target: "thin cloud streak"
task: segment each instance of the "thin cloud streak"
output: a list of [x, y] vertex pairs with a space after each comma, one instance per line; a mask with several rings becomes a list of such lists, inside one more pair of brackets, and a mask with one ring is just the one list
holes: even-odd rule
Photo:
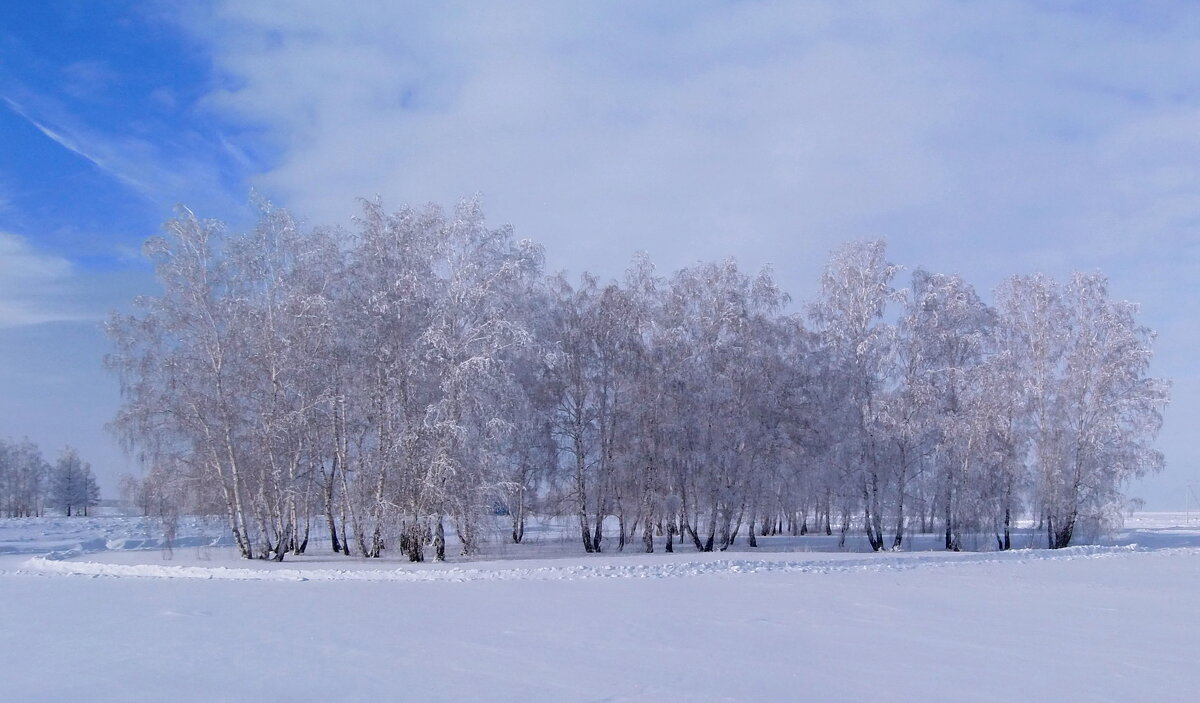
[[115, 168], [109, 164], [101, 157], [96, 156], [88, 149], [80, 144], [80, 140], [71, 135], [65, 134], [53, 129], [30, 115], [26, 109], [8, 97], [3, 97], [4, 101], [11, 111], [21, 117], [46, 137], [104, 172], [130, 186], [144, 196], [149, 197], [152, 190], [144, 183]]
[[[137, 137], [133, 131], [115, 132], [94, 128], [73, 115], [69, 108], [51, 96], [38, 94], [18, 86], [18, 92], [24, 97], [19, 101], [3, 95], [5, 105], [49, 139], [123, 185], [131, 193], [162, 213], [164, 220], [176, 204], [186, 201], [223, 217], [242, 212], [247, 195], [240, 183], [231, 188], [222, 175], [222, 162], [236, 160], [220, 134], [214, 137], [215, 143], [193, 130], [183, 130], [157, 138], [147, 135]], [[244, 173], [251, 164], [247, 161], [238, 161], [237, 170]]]

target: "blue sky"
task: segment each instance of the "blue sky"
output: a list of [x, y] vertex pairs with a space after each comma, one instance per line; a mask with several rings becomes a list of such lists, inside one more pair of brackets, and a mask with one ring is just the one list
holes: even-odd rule
[[131, 466], [102, 428], [117, 404], [116, 384], [101, 371], [103, 316], [154, 285], [137, 249], [181, 201], [200, 214], [244, 225], [251, 186], [314, 223], [348, 225], [357, 197], [380, 195], [393, 206], [482, 194], [488, 216], [546, 244], [550, 266], [618, 275], [635, 250], [644, 249], [665, 269], [732, 253], [751, 268], [770, 261], [795, 298], [810, 298], [827, 251], [848, 238], [886, 237], [897, 264], [963, 274], [986, 294], [1007, 274], [1100, 269], [1111, 277], [1113, 295], [1142, 303], [1144, 321], [1161, 333], [1153, 372], [1176, 382], [1161, 443], [1168, 456], [1168, 472], [1136, 489], [1157, 507], [1182, 507], [1182, 486], [1200, 480], [1200, 454], [1189, 437], [1200, 416], [1195, 348], [1200, 341], [1200, 70], [1200, 9], [1189, 3], [913, 2], [898, 3], [687, 2], [422, 4], [324, 3], [13, 2], [0, 4], [0, 390], [0, 436], [30, 435], [50, 453], [70, 441], [91, 458], [106, 486]]

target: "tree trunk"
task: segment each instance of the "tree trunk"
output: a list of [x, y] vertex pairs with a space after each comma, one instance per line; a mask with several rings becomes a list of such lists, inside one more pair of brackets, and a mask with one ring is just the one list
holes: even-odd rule
[[953, 513], [951, 503], [951, 494], [948, 487], [944, 502], [944, 536], [945, 540], [944, 544], [947, 551], [960, 551], [960, 546], [958, 542], [955, 527], [953, 520]]
[[[575, 461], [575, 486], [577, 505], [577, 511], [580, 527], [581, 537], [586, 553], [591, 553], [597, 550], [589, 525], [587, 506], [586, 458], [583, 443], [582, 422], [577, 416], [572, 439]], [[579, 416], [580, 411], [576, 410], [575, 414]]]
[[897, 550], [901, 548], [904, 536], [905, 524], [904, 502], [905, 494], [906, 471], [902, 468], [900, 473], [897, 492], [897, 514], [895, 532], [892, 549]]
[[598, 553], [602, 551], [604, 511], [600, 507], [600, 502], [598, 499], [597, 504], [597, 512], [595, 518], [592, 536], [593, 551]]
[[435, 551], [435, 555], [434, 560], [438, 562], [445, 562], [445, 537], [443, 521], [443, 516], [440, 514], [436, 517], [434, 531], [433, 544]]
[[327, 475], [323, 476], [323, 504], [328, 531], [330, 535], [332, 551], [337, 555], [341, 550], [334, 513], [334, 490], [337, 461], [335, 457], [333, 466]]
[[[525, 498], [525, 490], [524, 484], [518, 489], [517, 498], [516, 512], [511, 514], [512, 524], [512, 539], [514, 544], [520, 544], [524, 534], [526, 521]], [[526, 479], [522, 478], [523, 482]]]
[[1073, 536], [1073, 531], [1078, 513], [1072, 511], [1061, 523], [1056, 529], [1055, 522], [1051, 519], [1047, 520], [1047, 524], [1050, 532], [1050, 549], [1061, 549], [1069, 546]]
[[512, 540], [514, 544], [520, 544], [523, 538], [525, 527], [525, 519], [523, 513], [518, 517], [514, 517], [512, 521]]

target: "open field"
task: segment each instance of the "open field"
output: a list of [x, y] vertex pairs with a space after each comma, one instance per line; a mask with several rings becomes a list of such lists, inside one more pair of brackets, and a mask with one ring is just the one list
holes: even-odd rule
[[226, 547], [202, 546], [215, 526], [190, 522], [170, 560], [154, 546], [152, 528], [130, 518], [0, 520], [0, 690], [9, 701], [83, 696], [95, 700], [653, 700], [791, 700], [818, 696], [824, 700], [1189, 700], [1200, 687], [1200, 598], [1200, 525], [1182, 515], [1141, 514], [1105, 545], [1002, 553], [826, 552], [825, 538], [764, 540], [764, 550], [717, 554], [579, 555], [547, 532], [541, 545], [510, 546], [475, 561], [416, 565], [315, 555], [278, 564], [237, 561]]

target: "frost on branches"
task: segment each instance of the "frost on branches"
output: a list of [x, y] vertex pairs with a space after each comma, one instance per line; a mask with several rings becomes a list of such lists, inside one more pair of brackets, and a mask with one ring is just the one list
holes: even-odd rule
[[748, 275], [731, 258], [661, 275], [644, 255], [636, 257], [621, 281], [544, 274], [540, 246], [486, 226], [477, 202], [468, 200], [449, 213], [435, 207], [386, 212], [378, 202], [365, 202], [354, 233], [300, 227], [287, 212], [263, 203], [255, 231], [236, 235], [183, 209], [146, 248], [162, 287], [162, 294], [137, 300], [135, 314], [114, 316], [108, 328], [115, 347], [107, 362], [120, 378], [124, 402], [114, 426], [178, 503], [222, 514], [243, 557], [277, 559], [306, 550], [313, 529], [330, 536], [333, 551], [373, 558], [392, 548], [413, 560], [444, 559], [450, 529], [466, 554], [478, 550], [486, 517], [506, 515], [517, 543], [531, 514], [570, 517], [583, 550], [689, 546], [707, 552], [772, 534], [862, 530], [874, 549], [899, 548], [913, 531], [944, 533], [946, 549], [963, 549], [965, 535], [990, 535], [998, 549], [1009, 549], [1015, 519], [1037, 520], [1051, 548], [1069, 545], [1081, 526], [1097, 527], [1119, 518], [1122, 483], [1163, 465], [1152, 445], [1167, 398], [1167, 383], [1148, 377], [1152, 333], [1136, 323], [1134, 305], [1109, 300], [1104, 277], [1078, 274], [1064, 285], [1037, 275], [1008, 279], [989, 306], [962, 277], [917, 270], [904, 291], [882, 241], [849, 243], [833, 254], [807, 316], [796, 315], [768, 269]]

